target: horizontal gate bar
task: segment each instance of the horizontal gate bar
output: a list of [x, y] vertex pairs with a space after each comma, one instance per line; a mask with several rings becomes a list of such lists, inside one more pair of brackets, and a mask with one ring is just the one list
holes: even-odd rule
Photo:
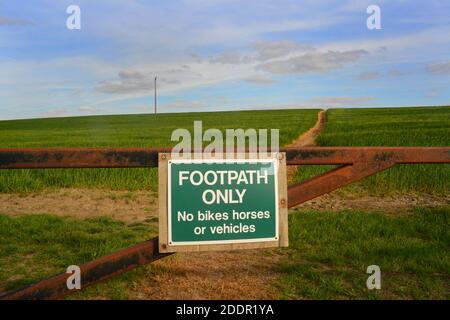
[[[143, 167], [158, 167], [158, 152], [172, 152], [167, 148], [40, 148], [10, 149], [0, 148], [0, 169], [65, 168], [120, 168]], [[350, 164], [361, 162], [391, 161], [395, 163], [450, 163], [450, 147], [305, 147], [301, 148], [281, 148], [280, 151], [286, 152], [287, 164], [292, 165]]]

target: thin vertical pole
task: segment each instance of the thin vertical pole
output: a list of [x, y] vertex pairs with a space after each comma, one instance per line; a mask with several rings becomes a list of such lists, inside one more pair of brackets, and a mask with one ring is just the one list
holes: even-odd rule
[[157, 93], [156, 88], [157, 80], [157, 76], [155, 76], [154, 81], [154, 113], [157, 114]]

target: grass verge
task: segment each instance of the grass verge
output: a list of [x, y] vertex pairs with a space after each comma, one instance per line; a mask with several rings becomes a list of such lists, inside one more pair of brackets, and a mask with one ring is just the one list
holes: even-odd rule
[[[449, 289], [450, 271], [450, 207], [438, 209], [417, 209], [414, 214], [397, 216], [357, 211], [346, 211], [337, 213], [321, 212], [306, 212], [291, 214], [289, 223], [290, 243], [289, 253], [279, 267], [281, 274], [277, 287], [281, 290], [281, 298], [292, 299], [450, 299]], [[378, 265], [381, 270], [381, 290], [367, 290], [366, 281], [369, 275], [365, 271], [369, 265]]]
[[105, 217], [81, 220], [44, 215], [27, 215], [16, 217], [4, 215], [0, 215], [0, 291], [6, 291], [22, 287], [57, 273], [64, 272], [69, 265], [79, 265], [147, 239], [157, 234], [157, 228], [154, 222], [146, 224], [139, 223], [127, 224]]
[[[449, 299], [450, 267], [450, 206], [438, 209], [417, 209], [413, 214], [391, 215], [358, 211], [345, 211], [337, 213], [313, 211], [292, 212], [289, 218], [290, 244], [289, 249], [278, 249], [283, 258], [274, 263], [274, 270], [280, 275], [273, 285], [282, 299]], [[23, 286], [53, 274], [64, 271], [70, 264], [81, 264], [151, 237], [156, 233], [156, 220], [138, 224], [127, 224], [107, 218], [80, 220], [42, 215], [29, 215], [16, 217], [0, 215], [0, 291], [9, 290]], [[167, 264], [149, 265], [127, 273], [73, 295], [70, 299], [83, 299], [104, 298], [108, 299], [151, 298], [141, 294], [140, 285], [158, 285], [156, 280], [161, 273], [171, 273], [170, 260]], [[382, 290], [369, 291], [366, 287], [366, 267], [374, 264], [381, 267]]]

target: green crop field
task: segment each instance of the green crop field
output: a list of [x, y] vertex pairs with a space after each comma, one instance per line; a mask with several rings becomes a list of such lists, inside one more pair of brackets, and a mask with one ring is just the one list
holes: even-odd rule
[[[333, 109], [327, 111], [327, 124], [317, 141], [320, 146], [450, 146], [450, 107], [417, 107], [413, 108], [388, 108], [366, 109]], [[437, 165], [399, 165], [368, 178], [355, 186], [362, 187], [371, 192], [380, 194], [387, 193], [420, 191], [441, 194], [448, 194], [450, 187], [450, 164], [439, 164]], [[306, 166], [298, 170], [297, 179], [301, 180], [318, 174], [331, 167]]]
[[[418, 208], [395, 215], [378, 212], [351, 210], [335, 212], [293, 209], [289, 217], [290, 248], [276, 249], [279, 256], [273, 263], [273, 271], [279, 276], [269, 284], [279, 299], [449, 299], [448, 283], [450, 266], [449, 254], [450, 238], [449, 229], [450, 208], [444, 203], [436, 208]], [[202, 120], [204, 128], [280, 128], [280, 145], [288, 143], [315, 124], [318, 110], [284, 110], [280, 111], [263, 111], [153, 115], [108, 116], [10, 121], [0, 122], [0, 147], [114, 147], [171, 146], [170, 135], [175, 128], [192, 129], [194, 120]], [[157, 217], [150, 217], [142, 223], [123, 223], [108, 217], [80, 219], [40, 214], [13, 216], [0, 213], [0, 292], [18, 288], [59, 272], [63, 272], [68, 265], [84, 263], [157, 234]], [[450, 107], [434, 107], [430, 108], [366, 109], [335, 109], [327, 111], [328, 121], [318, 140], [319, 145], [326, 146], [403, 146], [450, 146]], [[157, 169], [74, 169], [70, 170], [0, 170], [0, 192], [23, 192], [44, 190], [48, 188], [79, 187], [114, 189], [156, 189]], [[423, 191], [446, 195], [450, 189], [450, 165], [405, 165], [399, 166], [365, 180], [354, 187], [349, 187], [349, 191], [364, 189], [376, 193]], [[140, 288], [164, 274], [175, 272], [168, 259], [166, 264], [151, 264], [124, 274], [69, 297], [77, 299], [101, 298], [124, 299], [142, 297]], [[382, 290], [369, 291], [364, 284], [367, 278], [366, 267], [372, 264], [378, 264], [382, 271]], [[315, 166], [301, 166], [297, 174], [297, 181], [321, 172], [331, 167]]]
[[[186, 128], [192, 132], [194, 120], [203, 120], [203, 129], [216, 128], [223, 130], [229, 128], [273, 128], [280, 129], [280, 146], [288, 143], [315, 124], [318, 110], [281, 110], [277, 111], [254, 111], [176, 114], [110, 116], [99, 116], [9, 121], [0, 121], [0, 147], [143, 147], [147, 146], [162, 147], [174, 146], [174, 142], [170, 141], [171, 132], [178, 128]], [[340, 109], [327, 110], [327, 123], [317, 142], [323, 146], [450, 146], [450, 107], [424, 107], [418, 108]], [[157, 169], [89, 169], [0, 171], [0, 192], [26, 192], [42, 190], [46, 188], [79, 187], [114, 189], [156, 189]], [[450, 189], [450, 165], [399, 165], [393, 168], [369, 178], [350, 188], [363, 186], [370, 193], [386, 193], [420, 191], [441, 194], [446, 194]], [[299, 181], [322, 172], [331, 167], [317, 166], [303, 166], [298, 171], [296, 180]]]
[[[267, 129], [280, 129], [280, 145], [289, 143], [316, 123], [318, 110], [271, 110], [269, 111], [255, 111], [200, 113], [145, 115], [101, 116], [62, 118], [7, 121], [0, 121], [0, 148], [5, 147], [17, 148], [21, 147], [169, 147], [176, 144], [170, 140], [172, 131], [178, 128], [186, 128], [192, 132], [194, 121], [202, 120], [204, 130], [211, 128], [216, 128], [221, 130], [242, 128]], [[87, 187], [134, 190], [139, 189], [155, 189], [157, 185], [157, 170], [152, 168], [139, 168], [135, 169], [75, 169], [53, 170], [17, 170], [0, 171], [0, 192], [21, 192], [38, 191], [50, 187], [56, 188], [67, 187]]]

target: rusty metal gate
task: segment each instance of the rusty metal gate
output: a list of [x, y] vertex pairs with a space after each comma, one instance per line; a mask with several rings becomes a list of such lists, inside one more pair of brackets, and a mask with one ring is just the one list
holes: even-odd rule
[[[292, 207], [329, 192], [389, 168], [397, 164], [423, 164], [450, 163], [450, 147], [306, 147], [302, 148], [281, 148], [281, 152], [286, 152], [287, 165], [341, 165], [325, 173], [289, 187], [288, 192], [288, 207]], [[158, 153], [171, 151], [165, 148], [31, 148], [29, 149], [0, 149], [0, 169], [34, 169], [57, 168], [121, 168], [158, 167]], [[158, 253], [158, 237], [151, 239], [87, 263], [80, 266], [82, 277], [83, 288], [137, 267], [171, 255]], [[62, 273], [31, 285], [25, 288], [0, 294], [0, 299], [51, 299], [60, 298], [75, 291], [67, 289], [66, 281], [70, 274]]]

